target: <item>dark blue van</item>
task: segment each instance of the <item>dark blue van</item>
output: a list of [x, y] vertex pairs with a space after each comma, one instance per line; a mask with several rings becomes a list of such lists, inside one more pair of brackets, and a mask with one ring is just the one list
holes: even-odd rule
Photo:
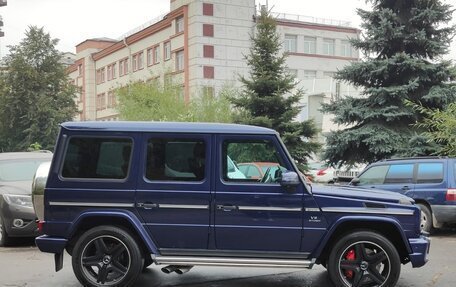
[[[367, 192], [353, 188], [323, 187], [312, 187], [306, 184], [275, 130], [251, 126], [226, 124], [130, 122], [71, 122], [62, 124], [52, 163], [39, 167], [34, 181], [33, 198], [43, 235], [36, 239], [37, 246], [44, 252], [55, 253], [56, 271], [62, 269], [64, 249], [70, 254], [75, 275], [84, 286], [132, 286], [144, 268], [151, 264], [164, 265], [162, 272], [184, 274], [195, 265], [236, 267], [311, 268], [315, 263], [326, 266], [330, 276], [336, 286], [394, 286], [399, 278], [401, 264], [411, 263], [413, 267], [423, 266], [427, 261], [430, 240], [420, 231], [420, 210], [409, 197], [393, 192], [374, 190]], [[260, 178], [248, 177], [237, 167], [248, 162], [273, 163]]]
[[415, 158], [389, 159], [374, 163], [368, 166], [351, 184], [359, 187], [381, 189], [397, 192], [413, 198], [422, 211], [421, 216], [421, 228], [427, 232], [431, 232], [433, 228], [439, 228], [446, 224], [456, 224], [456, 159], [443, 157], [417, 157]]

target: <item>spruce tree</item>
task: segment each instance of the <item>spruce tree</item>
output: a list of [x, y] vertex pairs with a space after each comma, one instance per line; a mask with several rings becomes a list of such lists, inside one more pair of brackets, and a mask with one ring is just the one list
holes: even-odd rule
[[363, 23], [364, 34], [361, 39], [352, 40], [352, 45], [365, 54], [365, 59], [347, 66], [337, 73], [337, 78], [361, 88], [363, 94], [360, 98], [346, 97], [323, 106], [323, 110], [334, 115], [334, 122], [348, 128], [328, 134], [325, 156], [328, 161], [334, 164], [369, 162], [400, 155], [412, 156], [432, 154], [435, 150], [434, 146], [422, 137], [418, 123], [422, 120], [419, 112], [405, 102], [418, 103], [427, 108], [441, 108], [454, 101], [454, 85], [449, 82], [456, 78], [451, 62], [442, 60], [442, 55], [446, 54], [452, 37], [455, 31], [454, 27], [448, 26], [452, 13], [451, 6], [443, 3], [439, 0], [369, 0], [372, 4], [372, 11], [357, 9]]
[[52, 38], [43, 29], [32, 26], [26, 32], [26, 37], [17, 45], [10, 47], [10, 54], [4, 58], [5, 69], [0, 76], [0, 151], [24, 151], [31, 147], [38, 145], [45, 149], [52, 149], [56, 139], [60, 123], [71, 120], [77, 111], [74, 99], [77, 91], [75, 86], [71, 84], [65, 70], [65, 66], [60, 63], [63, 54], [56, 49], [58, 40]]
[[313, 121], [298, 122], [294, 121], [302, 108], [299, 104], [304, 92], [296, 88], [297, 82], [294, 76], [287, 72], [286, 55], [281, 52], [282, 43], [276, 29], [276, 21], [263, 6], [257, 18], [256, 32], [251, 37], [252, 45], [248, 54], [245, 58], [250, 69], [249, 76], [240, 78], [243, 85], [243, 90], [239, 96], [231, 99], [234, 106], [239, 110], [239, 114], [235, 122], [260, 126], [274, 129], [279, 133], [292, 156], [302, 168], [307, 163], [306, 158], [319, 149], [320, 145], [310, 140], [318, 133]]

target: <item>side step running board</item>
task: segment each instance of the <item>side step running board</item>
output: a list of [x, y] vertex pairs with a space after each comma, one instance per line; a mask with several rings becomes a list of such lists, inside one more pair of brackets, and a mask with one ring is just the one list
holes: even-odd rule
[[179, 256], [153, 256], [153, 259], [156, 264], [179, 265], [192, 265], [215, 266], [249, 267], [271, 267], [278, 268], [276, 267], [288, 268], [306, 268], [311, 269], [315, 262], [315, 259], [309, 260], [284, 259], [268, 258], [240, 258], [218, 257], [201, 257]]

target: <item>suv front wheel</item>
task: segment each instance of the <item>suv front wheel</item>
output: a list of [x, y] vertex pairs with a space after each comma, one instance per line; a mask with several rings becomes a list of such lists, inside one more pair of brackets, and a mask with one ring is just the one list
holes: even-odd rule
[[104, 286], [131, 286], [140, 274], [143, 267], [143, 259], [141, 254], [141, 250], [133, 237], [124, 230], [114, 226], [100, 226], [91, 229], [84, 233], [77, 241], [73, 250], [72, 257], [72, 264], [74, 272], [76, 276], [82, 285], [95, 287]]
[[359, 231], [347, 235], [340, 239], [332, 249], [328, 262], [328, 269], [331, 279], [336, 286], [356, 287], [365, 286], [380, 286], [385, 287], [394, 286], [399, 278], [401, 263], [397, 250], [391, 242], [383, 236], [375, 232], [367, 231]]

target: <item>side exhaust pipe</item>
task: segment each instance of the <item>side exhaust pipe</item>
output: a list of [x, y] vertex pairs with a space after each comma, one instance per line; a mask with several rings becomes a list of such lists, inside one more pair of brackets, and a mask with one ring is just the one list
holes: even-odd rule
[[188, 272], [194, 266], [184, 266], [186, 265], [180, 266], [174, 265], [170, 265], [165, 267], [164, 267], [160, 270], [166, 274], [169, 274], [173, 272], [175, 272], [180, 275], [181, 275]]
[[176, 266], [176, 270], [175, 271], [177, 274], [181, 275], [188, 272], [189, 271], [194, 267], [192, 266]]
[[163, 267], [161, 270], [163, 273], [168, 274], [169, 274], [176, 271], [176, 266], [172, 265], [168, 265], [170, 266]]

